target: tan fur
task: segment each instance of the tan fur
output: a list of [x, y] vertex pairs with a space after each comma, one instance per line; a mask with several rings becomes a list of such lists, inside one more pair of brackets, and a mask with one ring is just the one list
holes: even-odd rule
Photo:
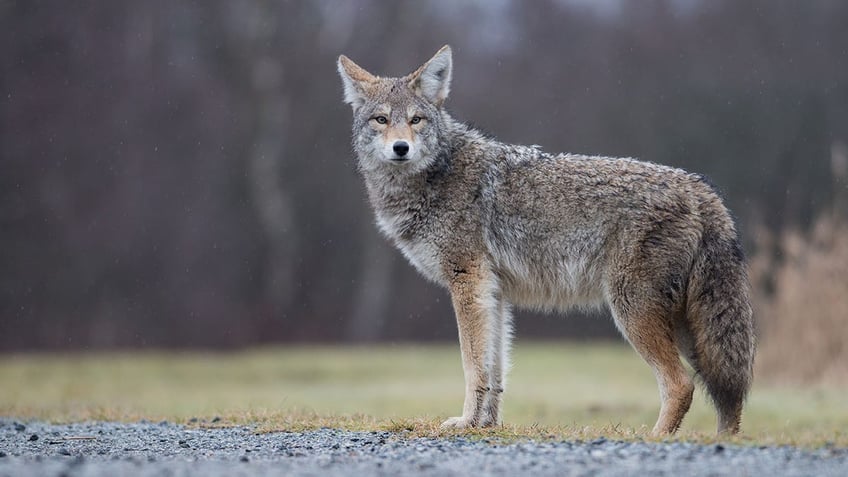
[[353, 81], [366, 84], [375, 83], [378, 78], [361, 68], [348, 58], [343, 55], [338, 59], [345, 72]]
[[[737, 433], [743, 404], [752, 379], [754, 336], [746, 270], [733, 219], [712, 187], [699, 175], [651, 163], [626, 159], [543, 153], [539, 148], [502, 144], [453, 119], [442, 107], [448, 95], [452, 69], [451, 50], [446, 46], [414, 73], [401, 78], [378, 78], [341, 56], [338, 66], [345, 90], [345, 100], [354, 108], [353, 145], [379, 228], [425, 277], [449, 289], [456, 315], [465, 380], [463, 415], [446, 420], [445, 427], [475, 427], [499, 424], [511, 332], [511, 305], [558, 311], [574, 306], [608, 306], [619, 330], [655, 372], [662, 404], [653, 432], [664, 435], [676, 431], [691, 403], [694, 386], [680, 360], [680, 354], [692, 364], [718, 410], [718, 432]], [[408, 153], [398, 155], [392, 144], [401, 139], [409, 145]]]
[[411, 141], [413, 137], [412, 127], [406, 125], [394, 126], [396, 127], [386, 128], [383, 133], [385, 142], [394, 142], [400, 140]]
[[674, 433], [679, 427], [691, 404], [694, 390], [694, 385], [681, 362], [671, 332], [669, 324], [663, 315], [652, 310], [647, 310], [631, 318], [619, 317], [618, 321], [624, 326], [624, 334], [634, 348], [653, 369], [660, 389], [661, 403], [660, 414], [652, 432], [657, 435]]
[[466, 395], [462, 416], [450, 419], [445, 425], [456, 427], [477, 426], [482, 424], [484, 402], [491, 389], [489, 369], [485, 366], [490, 322], [487, 316], [493, 311], [487, 308], [491, 305], [479, 298], [484, 295], [494, 277], [476, 261], [471, 261], [460, 264], [461, 270], [456, 271], [449, 285], [459, 331], [461, 353], [466, 384]]

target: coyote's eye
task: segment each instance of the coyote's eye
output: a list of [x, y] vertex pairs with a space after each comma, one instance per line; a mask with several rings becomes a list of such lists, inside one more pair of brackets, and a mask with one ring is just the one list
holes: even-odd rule
[[379, 124], [387, 124], [388, 120], [385, 116], [380, 115], [373, 118], [372, 119], [376, 121]]
[[423, 118], [419, 116], [413, 116], [410, 121], [411, 124], [416, 124], [420, 123]]

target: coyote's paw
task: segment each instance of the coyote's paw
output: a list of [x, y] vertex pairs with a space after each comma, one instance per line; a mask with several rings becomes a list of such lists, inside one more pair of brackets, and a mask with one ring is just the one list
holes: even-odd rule
[[462, 429], [469, 428], [474, 426], [470, 419], [463, 416], [458, 417], [452, 417], [443, 422], [440, 426], [441, 429]]

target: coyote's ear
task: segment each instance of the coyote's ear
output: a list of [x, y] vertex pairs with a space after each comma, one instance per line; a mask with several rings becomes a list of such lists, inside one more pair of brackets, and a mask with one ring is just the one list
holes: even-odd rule
[[420, 96], [440, 107], [449, 94], [452, 71], [452, 53], [450, 48], [447, 44], [439, 50], [431, 59], [416, 71], [410, 75], [409, 87]]
[[367, 86], [376, 81], [376, 77], [357, 65], [351, 60], [342, 54], [338, 60], [337, 65], [338, 71], [342, 80], [344, 91], [344, 101], [352, 106], [355, 112], [365, 101], [365, 94]]

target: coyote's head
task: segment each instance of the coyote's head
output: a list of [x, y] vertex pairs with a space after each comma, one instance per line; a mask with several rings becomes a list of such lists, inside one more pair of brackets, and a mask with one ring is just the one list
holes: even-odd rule
[[385, 78], [372, 75], [343, 55], [338, 58], [338, 69], [344, 88], [344, 100], [353, 107], [353, 144], [360, 161], [360, 167], [366, 170], [389, 168], [398, 172], [402, 171], [415, 172], [423, 170], [434, 160], [445, 129], [440, 109], [449, 93], [452, 65], [450, 46], [444, 46], [429, 61], [409, 75], [399, 78]]

